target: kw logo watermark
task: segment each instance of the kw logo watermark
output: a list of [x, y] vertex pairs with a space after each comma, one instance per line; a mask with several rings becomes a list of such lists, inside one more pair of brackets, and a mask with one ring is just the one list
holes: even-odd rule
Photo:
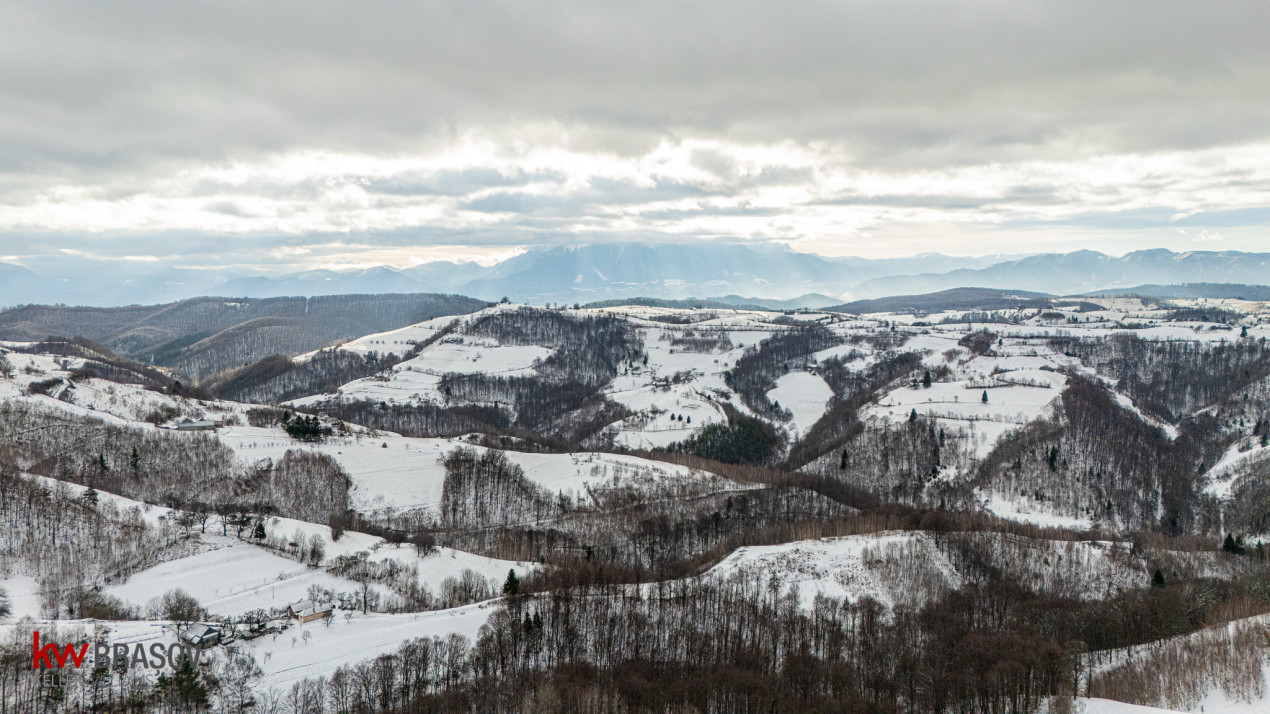
[[[181, 643], [170, 644], [154, 643], [147, 648], [145, 643], [130, 644], [102, 642], [59, 645], [48, 641], [41, 646], [40, 632], [33, 632], [33, 669], [52, 668], [63, 669], [69, 665], [77, 669], [81, 668], [114, 670], [147, 669], [161, 670], [167, 668], [176, 670], [184, 659], [189, 658], [191, 665], [197, 665], [201, 654], [200, 649]], [[87, 657], [91, 645], [92, 658]]]

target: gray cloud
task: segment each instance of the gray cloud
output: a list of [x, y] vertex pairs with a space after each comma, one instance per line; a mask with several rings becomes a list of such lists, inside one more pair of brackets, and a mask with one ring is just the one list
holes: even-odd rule
[[7, 171], [50, 164], [83, 170], [193, 157], [210, 160], [314, 146], [353, 151], [394, 151], [447, 140], [452, 133], [470, 125], [515, 129], [516, 122], [546, 120], [579, 126], [597, 148], [612, 148], [607, 132], [631, 132], [642, 150], [669, 132], [724, 134], [747, 140], [843, 141], [872, 162], [920, 157], [967, 160], [1025, 152], [1072, 135], [1095, 142], [1096, 150], [1187, 148], [1265, 138], [1270, 109], [1261, 97], [1270, 68], [1270, 44], [1264, 41], [1270, 9], [1264, 2], [1235, 2], [1216, 8], [1186, 1], [1135, 3], [939, 2], [767, 3], [732, 0], [718, 3], [561, 3], [473, 2], [439, 5], [332, 3], [303, 8], [283, 3], [115, 3], [25, 4], [9, 10], [0, 73], [6, 109], [0, 160]]
[[[300, 264], [333, 242], [390, 248], [463, 244], [492, 246], [626, 236], [761, 235], [805, 242], [822, 222], [825, 242], [853, 230], [944, 220], [956, 214], [1009, 226], [1120, 227], [1199, 206], [1230, 221], [1265, 221], [1254, 205], [1268, 191], [1266, 171], [1215, 166], [1202, 190], [1183, 190], [1169, 168], [1136, 170], [1128, 183], [1062, 181], [1040, 174], [1039, 164], [1210, 151], [1229, 152], [1270, 142], [1270, 104], [1263, 99], [1270, 72], [1270, 6], [1259, 0], [1210, 5], [1186, 1], [1045, 3], [1007, 0], [766, 3], [744, 0], [704, 3], [474, 2], [443, 4], [285, 3], [22, 3], [7, 9], [0, 55], [0, 207], [17, 215], [0, 232], [0, 253], [33, 257], [44, 249], [26, 241], [45, 224], [63, 247], [95, 254], [171, 256], [170, 235], [185, 235], [187, 260], [220, 263]], [[347, 168], [234, 172], [309, 151], [405, 163], [382, 171]], [[536, 149], [637, 165], [640, 177], [532, 163]], [[482, 158], [415, 167], [410, 158], [446, 156], [471, 143], [492, 147]], [[747, 162], [745, 147], [784, 147], [815, 160]], [[80, 223], [57, 226], [43, 206], [69, 200]], [[675, 172], [656, 166], [659, 146], [687, 146]], [[959, 170], [1003, 166], [1000, 179], [959, 178]], [[876, 190], [861, 186], [860, 173], [890, 177]], [[944, 171], [943, 186], [919, 185]], [[818, 224], [807, 217], [842, 210]], [[1047, 213], [1066, 204], [1071, 218]], [[781, 215], [808, 223], [788, 228]]]

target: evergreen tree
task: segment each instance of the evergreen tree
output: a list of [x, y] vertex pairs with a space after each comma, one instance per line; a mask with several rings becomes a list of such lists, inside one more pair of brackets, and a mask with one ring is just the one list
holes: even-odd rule
[[514, 569], [510, 569], [507, 578], [504, 583], [502, 589], [503, 594], [510, 596], [515, 596], [519, 593], [520, 585], [520, 580], [516, 575]]
[[1156, 569], [1153, 574], [1151, 584], [1153, 588], [1165, 588], [1165, 577], [1161, 569]]
[[924, 388], [930, 388], [932, 385], [932, 378], [929, 370], [926, 370], [922, 380], [922, 384]]
[[916, 423], [918, 419], [918, 415], [915, 408], [913, 408], [910, 413], [908, 420], [910, 424]]
[[1228, 533], [1226, 536], [1222, 547], [1225, 552], [1237, 555], [1244, 554], [1243, 537], [1237, 538]]
[[988, 394], [986, 390], [984, 390], [982, 394], [982, 398], [981, 399], [982, 403], [987, 404], [989, 400], [988, 398]]
[[205, 709], [208, 705], [207, 687], [201, 682], [198, 674], [194, 669], [189, 657], [182, 657], [181, 662], [173, 674], [170, 688], [182, 709], [197, 711]]
[[255, 538], [259, 540], [263, 540], [267, 537], [265, 529], [263, 522], [258, 522], [255, 527], [253, 534]]
[[300, 416], [283, 422], [283, 429], [293, 438], [301, 441], [312, 442], [320, 441], [322, 437], [320, 421], [317, 416]]

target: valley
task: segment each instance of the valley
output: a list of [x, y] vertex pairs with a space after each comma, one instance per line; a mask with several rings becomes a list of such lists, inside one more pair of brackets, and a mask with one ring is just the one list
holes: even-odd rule
[[[91, 341], [9, 340], [0, 344], [0, 577], [3, 651], [20, 655], [32, 632], [109, 632], [138, 641], [175, 641], [199, 622], [222, 639], [199, 666], [214, 701], [302, 706], [333, 697], [348, 707], [400, 707], [458, 696], [476, 707], [501, 706], [493, 682], [619, 696], [601, 685], [568, 684], [565, 664], [592, 666], [599, 681], [627, 681], [662, 665], [682, 668], [661, 696], [705, 704], [724, 690], [687, 691], [691, 680], [730, 671], [790, 707], [813, 701], [788, 684], [799, 676], [839, 678], [868, 700], [909, 708], [984, 706], [1002, 696], [1034, 710], [1140, 711], [1113, 699], [1198, 711], [1255, 711], [1267, 704], [1262, 674], [1270, 649], [1256, 634], [1270, 609], [1264, 541], [1270, 533], [1270, 312], [1264, 302], [1120, 297], [1046, 298], [1044, 305], [860, 313], [619, 305], [579, 308], [494, 304], [288, 355], [283, 370], [249, 363], [198, 377], [133, 361]], [[1238, 686], [1209, 673], [1181, 694], [1156, 675], [1175, 647], [1216, 647], [1226, 622], [1243, 679]], [[14, 669], [2, 696], [29, 703], [47, 696], [38, 678]], [[145, 690], [108, 683], [91, 694], [125, 703]], [[397, 682], [382, 696], [355, 683], [377, 677]], [[319, 614], [308, 622], [287, 612], [302, 605]], [[933, 658], [956, 664], [934, 680]], [[946, 647], [980, 653], [978, 662], [942, 650]]]

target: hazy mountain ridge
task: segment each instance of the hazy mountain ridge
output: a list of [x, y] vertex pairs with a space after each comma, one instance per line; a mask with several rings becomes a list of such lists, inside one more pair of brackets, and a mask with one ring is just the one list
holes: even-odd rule
[[46, 278], [20, 266], [0, 264], [0, 304], [71, 303], [106, 305], [169, 301], [207, 295], [250, 298], [423, 292], [464, 294], [491, 301], [507, 297], [518, 302], [592, 302], [648, 296], [670, 299], [698, 299], [702, 296], [727, 295], [718, 301], [788, 308], [828, 306], [837, 300], [923, 294], [964, 286], [1068, 294], [1181, 283], [1224, 283], [1265, 284], [1270, 281], [1270, 253], [1138, 251], [1117, 257], [1086, 250], [1063, 254], [962, 257], [930, 253], [901, 258], [828, 257], [796, 252], [781, 244], [700, 243], [688, 244], [606, 244], [532, 249], [488, 267], [472, 262], [436, 262], [403, 269], [382, 266], [353, 270], [312, 270], [273, 276], [228, 276], [186, 271], [114, 279], [107, 272], [76, 278]]
[[1270, 280], [1270, 253], [1218, 252], [1196, 252], [1176, 253], [1162, 249], [1135, 251], [1119, 258], [1088, 250], [1062, 254], [1044, 254], [1003, 262], [983, 269], [960, 269], [942, 273], [885, 277], [864, 281], [851, 291], [862, 297], [928, 293], [958, 287], [975, 287], [1028, 290], [1061, 294], [1081, 293], [1149, 284], [1195, 283], [1199, 282], [1265, 284]]
[[0, 282], [0, 305], [47, 303], [110, 305], [166, 302], [206, 295], [259, 298], [397, 292], [459, 293], [494, 300], [505, 296], [524, 302], [581, 302], [652, 295], [675, 299], [728, 294], [761, 296], [766, 300], [814, 293], [837, 294], [864, 280], [891, 275], [986, 267], [1017, 256], [960, 257], [931, 253], [902, 258], [872, 259], [853, 257], [835, 258], [796, 252], [781, 244], [699, 242], [690, 244], [605, 244], [533, 249], [487, 267], [476, 263], [440, 261], [402, 269], [383, 266], [352, 270], [311, 270], [282, 275], [242, 276], [191, 270], [121, 275], [112, 281], [111, 274], [94, 269], [81, 276], [39, 276], [19, 266], [11, 266], [14, 273], [26, 277]]

